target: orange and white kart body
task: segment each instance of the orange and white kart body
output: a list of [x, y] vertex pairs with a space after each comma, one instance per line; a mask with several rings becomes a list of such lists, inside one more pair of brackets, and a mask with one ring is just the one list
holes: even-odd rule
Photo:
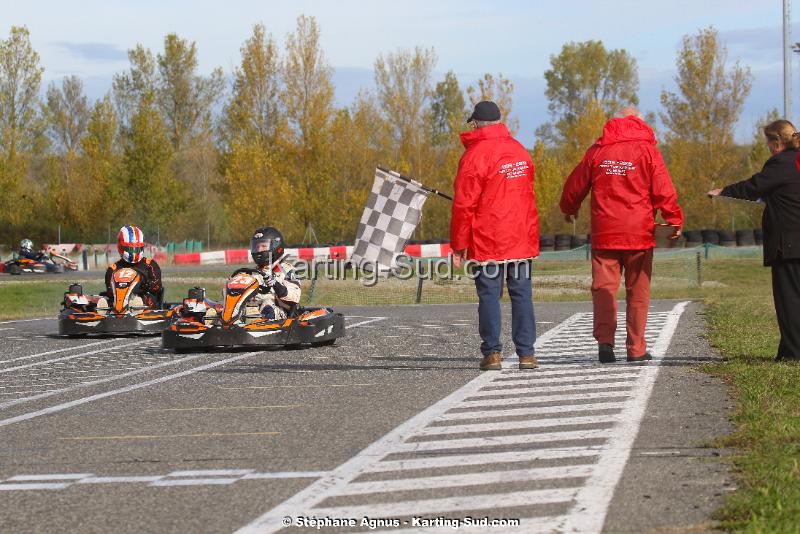
[[254, 269], [252, 273], [240, 272], [226, 282], [221, 303], [205, 299], [205, 289], [193, 288], [182, 304], [174, 308], [169, 327], [162, 334], [162, 346], [183, 352], [195, 349], [256, 345], [298, 345], [307, 344], [312, 346], [329, 345], [344, 334], [344, 316], [326, 307], [298, 308], [286, 318], [274, 320], [266, 318], [262, 315], [255, 298], [259, 292], [260, 282]]
[[173, 314], [171, 310], [156, 309], [146, 306], [142, 298], [135, 291], [141, 281], [141, 276], [135, 269], [123, 268], [115, 271], [111, 277], [112, 293], [109, 297], [89, 296], [83, 294], [81, 286], [73, 283], [65, 294], [59, 319], [59, 335], [101, 334], [116, 334], [146, 332], [160, 333], [166, 326], [168, 318]]

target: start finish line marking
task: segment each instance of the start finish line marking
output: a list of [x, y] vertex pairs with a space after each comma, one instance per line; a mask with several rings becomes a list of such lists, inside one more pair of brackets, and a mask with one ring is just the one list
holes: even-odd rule
[[[538, 338], [535, 351], [542, 367], [534, 371], [486, 372], [406, 422], [300, 492], [240, 529], [238, 534], [271, 533], [302, 522], [304, 518], [323, 517], [347, 519], [398, 518], [400, 527], [386, 532], [405, 534], [416, 532], [414, 519], [457, 513], [472, 516], [510, 517], [506, 510], [522, 511], [521, 524], [490, 529], [494, 532], [600, 532], [615, 488], [629, 457], [662, 361], [688, 302], [681, 302], [667, 312], [650, 313], [646, 335], [654, 359], [651, 363], [635, 364], [599, 364], [592, 334], [592, 313], [577, 313]], [[615, 345], [624, 348], [624, 329]], [[510, 482], [517, 484], [510, 490], [501, 486]], [[482, 489], [497, 483], [493, 492]], [[513, 466], [512, 462], [526, 462], [526, 466]]]

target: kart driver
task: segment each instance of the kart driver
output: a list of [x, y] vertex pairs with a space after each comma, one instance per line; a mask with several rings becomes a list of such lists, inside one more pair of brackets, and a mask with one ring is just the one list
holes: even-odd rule
[[29, 239], [26, 238], [21, 241], [18, 256], [21, 259], [27, 259], [35, 261], [40, 261], [44, 254], [41, 252], [34, 252], [33, 247], [33, 242]]
[[[282, 261], [284, 256], [284, 240], [282, 234], [276, 229], [272, 227], [264, 227], [256, 230], [251, 239], [250, 250], [252, 258], [258, 268], [258, 272], [253, 274], [260, 280], [261, 288], [255, 300], [263, 317], [270, 319], [284, 319], [291, 315], [300, 302], [301, 292], [300, 284], [293, 266], [286, 262]], [[248, 271], [243, 270], [233, 273], [244, 272]]]
[[107, 269], [105, 276], [106, 293], [101, 293], [101, 298], [97, 305], [98, 308], [108, 307], [108, 300], [113, 293], [111, 279], [114, 271], [124, 268], [130, 268], [136, 270], [141, 278], [141, 282], [134, 290], [135, 295], [141, 298], [142, 303], [131, 301], [132, 306], [146, 306], [150, 308], [161, 308], [164, 289], [162, 284], [160, 267], [154, 259], [144, 257], [144, 238], [142, 230], [135, 226], [125, 226], [120, 229], [117, 240], [119, 253], [121, 258]]

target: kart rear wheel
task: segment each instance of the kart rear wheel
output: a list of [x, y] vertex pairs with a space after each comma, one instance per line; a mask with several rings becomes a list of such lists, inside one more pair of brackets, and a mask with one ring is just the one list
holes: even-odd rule
[[22, 271], [20, 267], [15, 264], [10, 265], [6, 266], [5, 270], [8, 274], [13, 275], [20, 275]]

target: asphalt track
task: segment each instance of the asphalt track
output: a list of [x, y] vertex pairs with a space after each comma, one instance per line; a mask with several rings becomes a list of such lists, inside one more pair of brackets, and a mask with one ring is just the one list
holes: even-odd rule
[[[347, 334], [334, 346], [314, 349], [176, 354], [161, 349], [158, 337], [64, 339], [57, 337], [54, 319], [0, 322], [0, 532], [284, 532], [322, 531], [453, 532], [454, 519], [501, 520], [499, 525], [458, 529], [485, 532], [679, 532], [713, 529], [711, 514], [731, 487], [721, 452], [708, 446], [712, 439], [728, 431], [728, 404], [723, 385], [696, 370], [696, 364], [714, 357], [702, 338], [702, 323], [695, 304], [661, 300], [653, 303], [647, 335], [657, 361], [643, 365], [595, 363], [589, 303], [537, 303], [539, 371], [518, 372], [509, 359], [501, 373], [478, 373], [475, 305], [454, 305], [340, 308], [347, 315]], [[364, 525], [363, 519], [391, 518], [387, 521]], [[356, 528], [340, 525], [354, 519]]]

